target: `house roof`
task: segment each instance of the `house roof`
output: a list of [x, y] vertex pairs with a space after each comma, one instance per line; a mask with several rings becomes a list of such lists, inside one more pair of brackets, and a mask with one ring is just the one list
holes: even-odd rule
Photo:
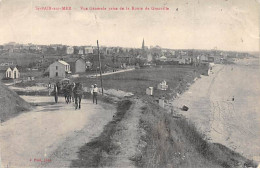
[[69, 65], [67, 62], [60, 60], [58, 62], [64, 65]]
[[82, 58], [78, 58], [78, 60], [77, 58], [75, 62], [79, 60], [81, 60], [85, 62], [85, 59]]
[[160, 59], [167, 59], [167, 57], [163, 56], [161, 56]]

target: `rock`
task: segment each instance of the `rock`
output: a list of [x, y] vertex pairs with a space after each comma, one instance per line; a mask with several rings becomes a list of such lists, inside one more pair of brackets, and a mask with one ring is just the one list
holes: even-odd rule
[[188, 107], [184, 105], [182, 108], [183, 111], [188, 111], [189, 108]]

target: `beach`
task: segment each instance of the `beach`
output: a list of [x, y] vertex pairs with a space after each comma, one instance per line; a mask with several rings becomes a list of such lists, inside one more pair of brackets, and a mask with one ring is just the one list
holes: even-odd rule
[[[260, 162], [260, 97], [259, 99], [260, 91], [260, 84], [259, 63], [258, 59], [243, 59], [236, 61], [236, 64], [228, 65], [218, 64], [213, 67], [213, 73], [210, 73], [209, 76], [203, 76], [195, 81], [195, 83], [190, 86], [189, 89], [173, 102], [174, 109], [194, 123], [197, 128], [201, 133], [206, 135], [206, 137], [210, 142], [222, 144], [246, 157], [255, 161]], [[189, 107], [189, 111], [183, 111], [179, 109], [184, 105]]]

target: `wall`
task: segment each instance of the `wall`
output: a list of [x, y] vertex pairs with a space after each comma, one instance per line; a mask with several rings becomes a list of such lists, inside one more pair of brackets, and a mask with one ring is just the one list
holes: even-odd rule
[[[49, 77], [51, 78], [56, 77], [56, 72], [58, 72], [58, 77], [65, 77], [65, 66], [62, 64], [58, 62], [56, 62], [52, 64], [51, 63], [50, 68]], [[56, 70], [56, 66], [58, 66], [58, 70]]]
[[86, 64], [84, 60], [77, 60], [75, 63], [76, 67], [75, 65], [75, 73], [84, 72], [85, 72], [86, 68]]

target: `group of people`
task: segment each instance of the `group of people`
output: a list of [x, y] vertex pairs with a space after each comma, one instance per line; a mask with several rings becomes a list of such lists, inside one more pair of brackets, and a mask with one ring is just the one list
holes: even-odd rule
[[[95, 85], [91, 85], [91, 92], [93, 99], [93, 104], [96, 103], [97, 105], [97, 100], [98, 92], [99, 88], [98, 90], [97, 84], [93, 84]], [[55, 84], [54, 85], [53, 93], [56, 104], [58, 101], [58, 94], [60, 91], [60, 87], [61, 89], [59, 82], [58, 82]], [[48, 87], [49, 97], [51, 94], [52, 90], [52, 86], [50, 82], [49, 82]], [[72, 84], [74, 85], [73, 88], [75, 87], [75, 83]]]

